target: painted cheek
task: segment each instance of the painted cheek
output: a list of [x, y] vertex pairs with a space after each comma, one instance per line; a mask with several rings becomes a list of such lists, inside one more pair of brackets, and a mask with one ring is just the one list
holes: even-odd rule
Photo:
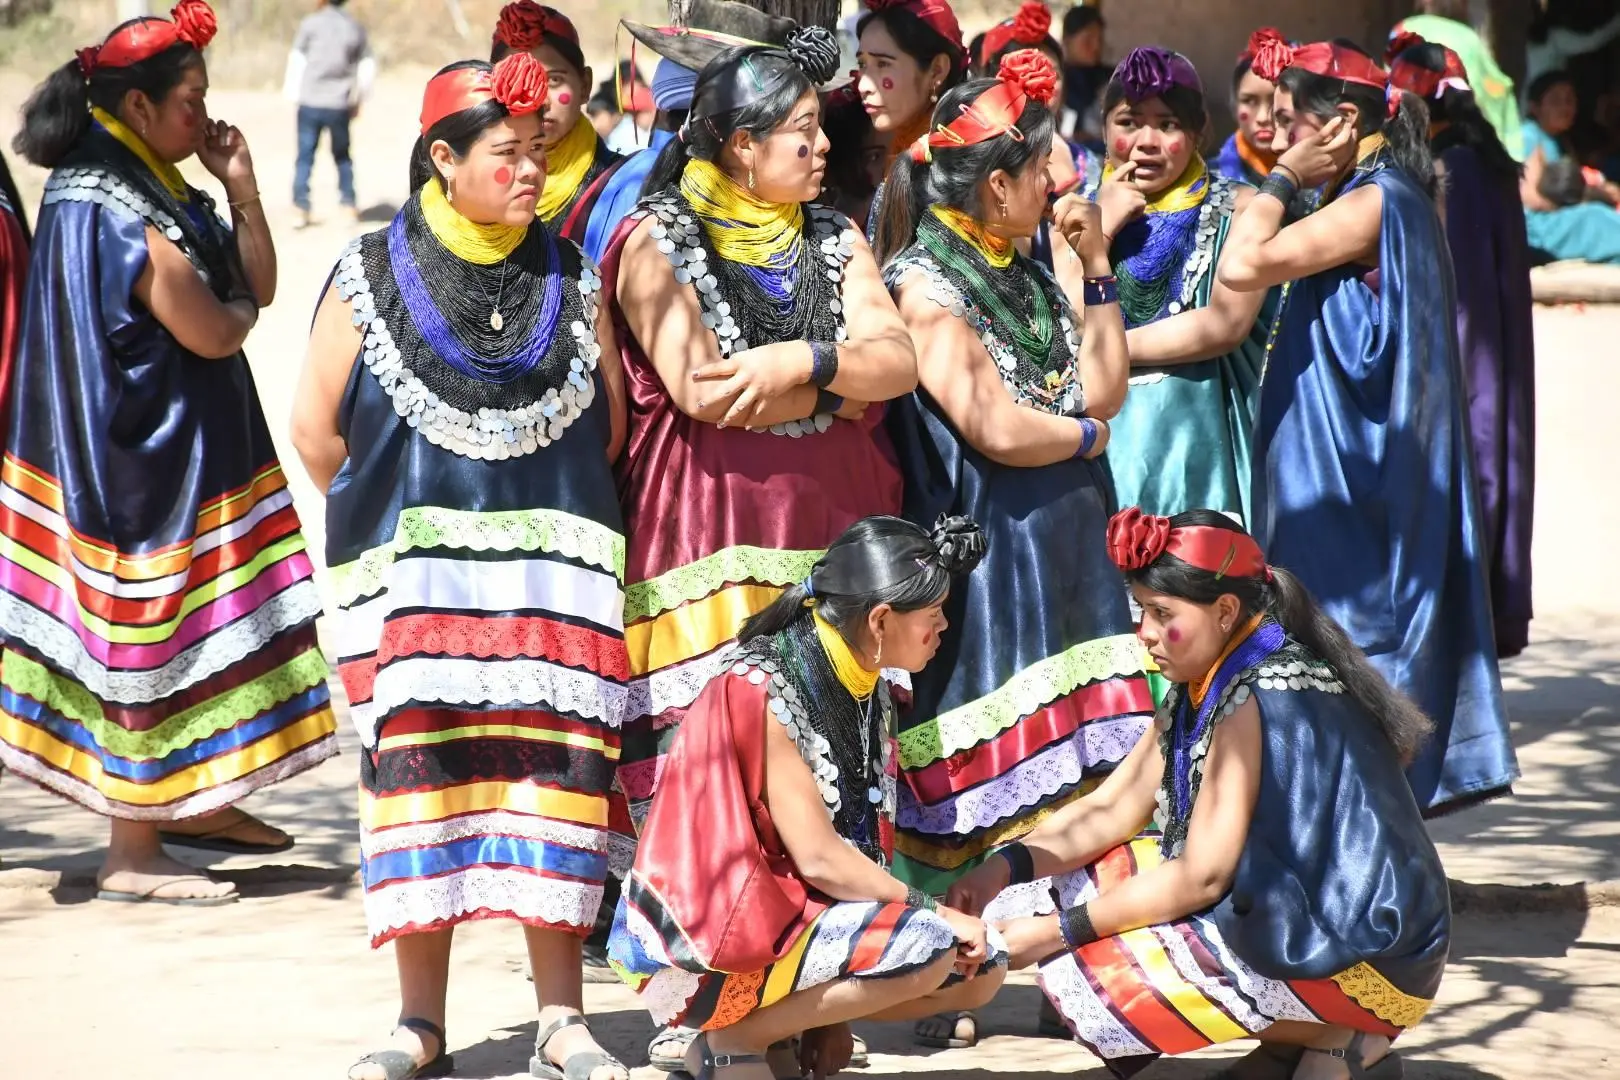
[[1183, 151], [1185, 143], [1181, 137], [1173, 137], [1166, 142], [1166, 151], [1168, 155], [1173, 156], [1178, 155]]
[[1130, 140], [1124, 137], [1117, 137], [1114, 141], [1113, 146], [1113, 150], [1116, 156], [1122, 158], [1126, 157], [1129, 153], [1130, 149]]
[[1251, 112], [1247, 109], [1238, 109], [1236, 118], [1239, 124], [1247, 124], [1252, 118]]
[[1178, 629], [1172, 626], [1166, 629], [1165, 636], [1166, 640], [1171, 644], [1179, 644], [1181, 640], [1181, 635]]
[[808, 157], [810, 152], [810, 148], [808, 144], [801, 144], [798, 149], [797, 156], [801, 159]]
[[502, 165], [495, 170], [494, 177], [495, 181], [503, 186], [510, 184], [514, 174], [511, 167]]
[[572, 101], [572, 96], [571, 92], [567, 90], [559, 91], [557, 98], [559, 105], [564, 106], [570, 105]]
[[893, 90], [895, 85], [894, 80], [888, 77], [886, 77], [881, 80], [880, 85], [883, 90], [888, 91]]

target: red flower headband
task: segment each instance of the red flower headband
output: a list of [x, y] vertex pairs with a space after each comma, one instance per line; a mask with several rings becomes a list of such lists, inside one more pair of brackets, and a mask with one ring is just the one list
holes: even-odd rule
[[894, 9], [908, 12], [935, 31], [961, 54], [966, 52], [962, 31], [952, 8], [945, 0], [864, 0], [864, 6], [872, 12]]
[[984, 36], [979, 61], [982, 65], [1013, 43], [1028, 47], [1037, 46], [1047, 38], [1052, 22], [1051, 11], [1039, 0], [1025, 0], [1014, 17], [1003, 21], [990, 29]]
[[1190, 565], [1222, 577], [1242, 577], [1271, 579], [1271, 572], [1257, 542], [1246, 533], [1212, 526], [1188, 526], [1173, 529], [1169, 518], [1145, 514], [1137, 507], [1129, 507], [1115, 514], [1109, 523], [1106, 536], [1108, 554], [1118, 568], [1127, 572], [1145, 569], [1164, 555], [1172, 555]]
[[442, 119], [492, 99], [501, 103], [513, 117], [538, 112], [547, 98], [549, 85], [545, 66], [527, 52], [517, 50], [504, 58], [490, 70], [475, 67], [459, 68], [436, 75], [426, 86], [420, 117], [420, 129], [423, 136]]
[[[1396, 36], [1390, 43], [1386, 58], [1391, 86], [1426, 99], [1438, 100], [1449, 89], [1470, 91], [1466, 69], [1460, 57], [1451, 49], [1427, 41], [1415, 33], [1405, 31]], [[1401, 58], [1407, 50], [1432, 43], [1444, 56], [1444, 71], [1437, 72], [1421, 63]]]
[[516, 0], [502, 7], [495, 32], [495, 39], [514, 50], [527, 51], [541, 44], [544, 37], [548, 35], [566, 40], [577, 46], [579, 42], [577, 30], [569, 19], [555, 10], [531, 0]]
[[1319, 42], [1294, 48], [1273, 28], [1264, 28], [1251, 36], [1250, 49], [1254, 56], [1252, 71], [1268, 81], [1276, 83], [1285, 69], [1296, 67], [1316, 75], [1375, 88], [1385, 92], [1387, 113], [1393, 117], [1398, 109], [1400, 91], [1390, 86], [1387, 74], [1373, 59], [1355, 50], [1330, 42]]
[[205, 0], [179, 0], [167, 20], [155, 17], [138, 19], [111, 34], [101, 45], [77, 50], [76, 57], [82, 73], [87, 79], [97, 67], [126, 67], [146, 60], [178, 44], [188, 44], [200, 51], [206, 48], [217, 33], [217, 18]]
[[1048, 106], [1056, 95], [1057, 69], [1051, 59], [1039, 50], [1019, 50], [1002, 58], [995, 84], [981, 93], [975, 100], [962, 106], [961, 115], [948, 125], [940, 124], [912, 144], [911, 153], [914, 162], [925, 163], [932, 161], [932, 150], [973, 145], [1010, 133], [1020, 142], [1024, 137], [1017, 124], [1030, 99]]

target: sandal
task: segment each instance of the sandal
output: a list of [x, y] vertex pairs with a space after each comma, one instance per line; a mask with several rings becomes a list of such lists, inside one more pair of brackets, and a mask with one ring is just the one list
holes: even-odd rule
[[[237, 807], [229, 807], [234, 813], [228, 825], [200, 833], [186, 833], [167, 831], [159, 831], [160, 842], [167, 845], [239, 855], [269, 855], [287, 851], [295, 845], [295, 839], [281, 830], [262, 822]], [[282, 835], [282, 840], [272, 843], [254, 843], [234, 838], [232, 834], [252, 821]]]
[[759, 1054], [725, 1054], [715, 1055], [709, 1049], [707, 1033], [699, 1033], [696, 1038], [700, 1059], [700, 1070], [692, 1080], [711, 1080], [717, 1070], [739, 1065], [760, 1064], [767, 1064], [767, 1057]]
[[160, 891], [178, 884], [193, 881], [204, 881], [214, 885], [214, 879], [204, 873], [189, 876], [169, 878], [141, 892], [133, 892], [98, 888], [94, 898], [103, 901], [139, 904], [155, 904], [176, 906], [209, 907], [221, 906], [238, 902], [241, 898], [240, 893], [234, 892], [216, 896], [183, 897], [159, 895]]
[[530, 1063], [530, 1075], [541, 1080], [590, 1080], [596, 1069], [613, 1068], [622, 1071], [627, 1078], [630, 1070], [615, 1057], [603, 1050], [583, 1050], [570, 1055], [559, 1068], [545, 1055], [545, 1048], [558, 1032], [573, 1026], [588, 1026], [586, 1018], [579, 1014], [568, 1014], [554, 1021], [537, 1035], [534, 1054]]
[[[962, 1049], [974, 1047], [979, 1040], [976, 1015], [970, 1010], [941, 1013], [918, 1022], [918, 1026], [914, 1031], [913, 1042], [923, 1047], [945, 1049]], [[920, 1032], [921, 1024], [941, 1020], [948, 1022], [951, 1034], [945, 1037], [925, 1035]], [[973, 1022], [974, 1032], [972, 1038], [963, 1038], [956, 1035], [960, 1024], [964, 1019]]]
[[1364, 1033], [1356, 1032], [1346, 1047], [1341, 1049], [1326, 1049], [1308, 1048], [1303, 1053], [1320, 1054], [1341, 1060], [1348, 1069], [1351, 1080], [1404, 1080], [1404, 1066], [1399, 1054], [1392, 1048], [1369, 1067], [1362, 1064], [1362, 1047], [1366, 1037]]
[[1290, 1080], [1305, 1052], [1304, 1048], [1285, 1044], [1262, 1042], [1257, 1048], [1215, 1074], [1209, 1080]]
[[685, 1054], [692, 1041], [698, 1034], [697, 1029], [678, 1026], [671, 1026], [658, 1030], [650, 1042], [647, 1050], [650, 1066], [667, 1073], [684, 1071]]
[[392, 1049], [371, 1053], [355, 1062], [350, 1071], [356, 1066], [370, 1064], [382, 1066], [386, 1080], [413, 1080], [449, 1076], [454, 1068], [453, 1057], [446, 1053], [446, 1042], [443, 1028], [428, 1020], [416, 1017], [401, 1017], [395, 1028], [405, 1028], [433, 1037], [438, 1043], [437, 1055], [419, 1067], [411, 1055], [403, 1051]]

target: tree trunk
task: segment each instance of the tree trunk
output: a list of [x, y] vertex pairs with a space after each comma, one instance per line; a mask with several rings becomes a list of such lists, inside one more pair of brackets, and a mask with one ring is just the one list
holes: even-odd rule
[[[839, 0], [743, 0], [750, 6], [774, 16], [786, 17], [802, 25], [818, 25], [837, 33], [841, 6]], [[672, 7], [681, 1], [672, 0]]]

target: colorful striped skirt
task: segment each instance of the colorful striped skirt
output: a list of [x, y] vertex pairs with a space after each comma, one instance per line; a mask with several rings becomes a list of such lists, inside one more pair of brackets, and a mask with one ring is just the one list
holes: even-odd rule
[[128, 820], [171, 821], [215, 811], [262, 787], [311, 767], [337, 752], [324, 659], [314, 634], [320, 603], [300, 527], [281, 469], [272, 459], [240, 487], [200, 504], [189, 540], [151, 550], [131, 551], [85, 534], [71, 523], [62, 483], [10, 453], [0, 470], [0, 764], [99, 813]]
[[[693, 972], [673, 967], [656, 930], [636, 908], [621, 898], [610, 940], [609, 959], [619, 976], [640, 995], [654, 1022], [662, 1026], [678, 1025], [707, 1030], [730, 1026], [757, 1010], [777, 1003], [792, 993], [844, 979], [896, 977], [925, 967], [958, 947], [952, 929], [938, 914], [903, 904], [855, 901], [834, 903], [799, 935], [785, 957], [763, 970], [749, 973]], [[992, 954], [983, 969], [1005, 964], [1007, 954], [999, 936], [992, 932]]]
[[[1278, 979], [1260, 975], [1230, 950], [1207, 912], [1109, 937], [1047, 960], [1040, 966], [1039, 985], [1082, 1045], [1127, 1074], [1158, 1055], [1186, 1053], [1224, 1042], [1255, 1037], [1277, 1021], [1295, 1021], [1341, 1026], [1393, 1038], [1420, 1021], [1433, 1001], [1401, 992], [1368, 961], [1326, 979]], [[985, 919], [994, 921], [1047, 913], [1085, 901], [1162, 862], [1158, 836], [1143, 836], [1117, 848], [1083, 870], [1007, 889], [986, 908]]]

